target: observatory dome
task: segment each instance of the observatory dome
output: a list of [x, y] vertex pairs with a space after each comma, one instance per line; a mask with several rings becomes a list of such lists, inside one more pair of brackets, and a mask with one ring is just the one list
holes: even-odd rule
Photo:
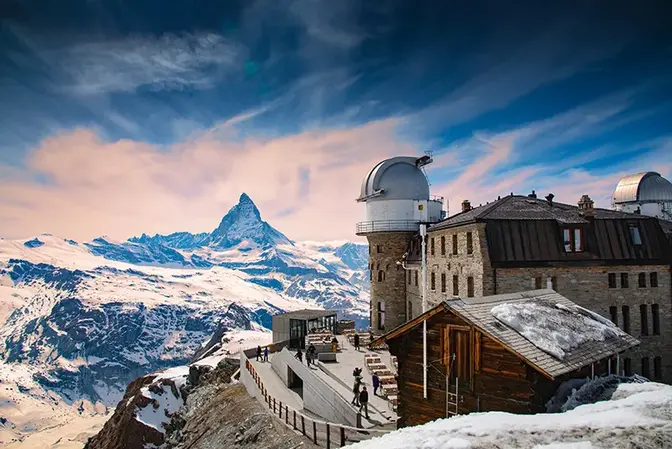
[[672, 183], [656, 172], [643, 172], [637, 174], [626, 176], [620, 180], [614, 192], [613, 199], [613, 204], [656, 202], [663, 202], [672, 201]]
[[361, 188], [360, 200], [372, 201], [381, 200], [428, 200], [430, 195], [429, 185], [426, 176], [417, 163], [419, 158], [399, 156], [385, 160], [376, 165], [364, 178]]

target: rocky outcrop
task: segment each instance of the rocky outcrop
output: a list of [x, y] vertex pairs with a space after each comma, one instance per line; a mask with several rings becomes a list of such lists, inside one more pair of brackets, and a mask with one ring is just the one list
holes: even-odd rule
[[[164, 373], [139, 378], [130, 384], [123, 399], [118, 404], [114, 414], [99, 433], [87, 442], [85, 449], [143, 449], [147, 447], [162, 447], [176, 449], [228, 449], [248, 447], [258, 449], [278, 449], [302, 447], [314, 448], [310, 441], [291, 431], [275, 418], [255, 399], [250, 396], [241, 384], [231, 383], [231, 377], [238, 366], [221, 361], [215, 369], [205, 366], [190, 366], [181, 380], [166, 378]], [[161, 402], [149, 397], [147, 392], [162, 395], [173, 395], [184, 400], [179, 409], [172, 411], [166, 410], [166, 420], [158, 429], [150, 423], [144, 423], [141, 418], [145, 409], [162, 407]]]

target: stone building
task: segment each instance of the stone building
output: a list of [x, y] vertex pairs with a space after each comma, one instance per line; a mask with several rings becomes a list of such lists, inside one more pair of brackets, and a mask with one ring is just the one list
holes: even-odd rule
[[[454, 297], [468, 297], [512, 293], [533, 289], [551, 288], [571, 300], [608, 318], [640, 341], [641, 345], [625, 354], [621, 370], [627, 374], [636, 373], [672, 384], [672, 277], [670, 268], [672, 248], [658, 219], [642, 215], [594, 208], [591, 199], [584, 195], [577, 206], [555, 203], [550, 194], [546, 200], [538, 199], [534, 193], [528, 196], [508, 196], [474, 209], [465, 201], [460, 213], [429, 227], [427, 236], [428, 302], [432, 306]], [[420, 239], [416, 235], [409, 243], [407, 261], [410, 269], [406, 274], [406, 307], [407, 319], [419, 316], [421, 309], [420, 282], [416, 282], [420, 268]]]

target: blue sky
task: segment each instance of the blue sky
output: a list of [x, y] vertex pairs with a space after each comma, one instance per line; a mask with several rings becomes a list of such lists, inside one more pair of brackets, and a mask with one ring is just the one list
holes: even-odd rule
[[[292, 238], [326, 239], [352, 237], [352, 224], [364, 214], [353, 200], [367, 167], [386, 156], [434, 150], [436, 162], [429, 172], [433, 192], [456, 204], [467, 197], [477, 204], [503, 194], [553, 191], [561, 201], [574, 203], [585, 192], [608, 208], [610, 191], [623, 173], [653, 169], [669, 177], [672, 169], [672, 8], [667, 1], [533, 2], [339, 1], [280, 0], [270, 1], [46, 1], [12, 0], [3, 3], [0, 25], [0, 214], [0, 235], [10, 237], [46, 231], [86, 238], [107, 233], [121, 238], [142, 232], [199, 231], [211, 229], [242, 192], [248, 191], [267, 219]], [[338, 216], [325, 225], [325, 215]]]

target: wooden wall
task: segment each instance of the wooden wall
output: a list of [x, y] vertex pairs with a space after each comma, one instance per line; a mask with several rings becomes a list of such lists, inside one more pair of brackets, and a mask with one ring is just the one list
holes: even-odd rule
[[[470, 385], [460, 385], [459, 414], [481, 411], [502, 411], [514, 413], [544, 413], [546, 402], [552, 397], [560, 383], [571, 378], [591, 376], [590, 366], [566, 375], [559, 379], [551, 380], [538, 372], [494, 340], [470, 327], [472, 341], [470, 358], [471, 372]], [[403, 427], [423, 424], [433, 420], [446, 417], [446, 381], [447, 367], [443, 362], [442, 330], [446, 325], [469, 326], [466, 322], [446, 310], [427, 321], [428, 367], [428, 398], [423, 398], [422, 324], [389, 342], [390, 352], [398, 357], [399, 389], [398, 426]], [[608, 366], [606, 360], [596, 364], [595, 375], [607, 374]], [[448, 391], [455, 392], [454, 382], [449, 382]], [[455, 407], [451, 405], [449, 411], [453, 412]]]

